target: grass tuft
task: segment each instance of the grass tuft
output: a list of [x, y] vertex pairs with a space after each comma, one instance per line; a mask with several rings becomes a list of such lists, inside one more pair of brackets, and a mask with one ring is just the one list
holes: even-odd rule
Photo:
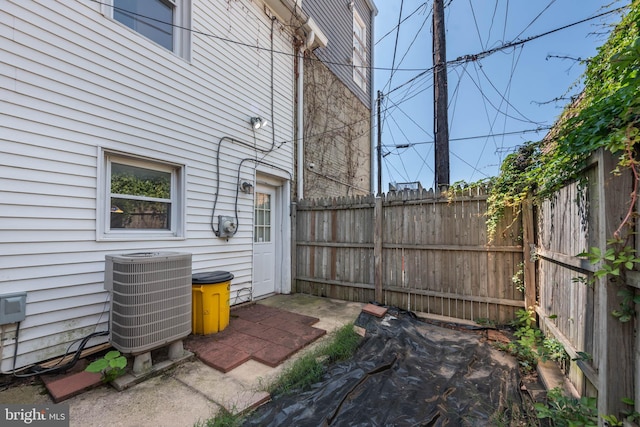
[[303, 390], [308, 389], [311, 385], [320, 381], [326, 370], [327, 364], [333, 363], [349, 359], [354, 353], [361, 342], [361, 338], [358, 334], [354, 332], [353, 323], [349, 323], [332, 333], [329, 340], [323, 345], [322, 345], [298, 359], [289, 367], [268, 387], [268, 391], [273, 395], [287, 394], [293, 390]]
[[243, 420], [243, 416], [235, 411], [231, 412], [223, 407], [221, 407], [217, 414], [213, 417], [202, 422], [197, 422], [193, 427], [238, 427], [242, 425]]
[[[273, 396], [285, 394], [294, 391], [304, 390], [321, 380], [328, 364], [338, 362], [349, 359], [356, 351], [362, 339], [354, 330], [352, 322], [331, 333], [326, 343], [321, 345], [294, 361], [292, 365], [284, 370], [275, 381], [266, 387], [268, 392]], [[215, 416], [203, 422], [196, 423], [193, 427], [237, 427], [241, 425], [246, 415], [234, 411], [230, 412], [222, 408]]]

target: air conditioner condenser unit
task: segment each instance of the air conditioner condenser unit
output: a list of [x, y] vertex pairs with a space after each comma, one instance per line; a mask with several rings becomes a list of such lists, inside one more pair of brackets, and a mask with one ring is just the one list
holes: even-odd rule
[[143, 252], [106, 256], [105, 277], [105, 288], [111, 292], [110, 330], [112, 346], [126, 354], [138, 354], [150, 351], [188, 336], [192, 329], [192, 257], [190, 253], [170, 252]]

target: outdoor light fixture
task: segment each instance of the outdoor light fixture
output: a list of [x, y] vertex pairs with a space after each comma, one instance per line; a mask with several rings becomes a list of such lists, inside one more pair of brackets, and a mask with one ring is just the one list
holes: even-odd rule
[[245, 193], [248, 194], [253, 194], [253, 185], [249, 182], [245, 181], [240, 183], [240, 190]]
[[253, 117], [249, 120], [254, 130], [256, 130], [266, 126], [268, 122], [260, 117]]

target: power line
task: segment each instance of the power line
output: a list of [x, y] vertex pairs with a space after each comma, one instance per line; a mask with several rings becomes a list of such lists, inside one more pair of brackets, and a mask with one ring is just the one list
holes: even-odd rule
[[[446, 62], [447, 65], [454, 65], [463, 64], [467, 62], [476, 61], [484, 58], [494, 53], [524, 44], [537, 39], [572, 27], [601, 17], [620, 12], [629, 7], [626, 5], [621, 7], [592, 16], [554, 29], [522, 40], [518, 40], [507, 43], [500, 46], [477, 53], [464, 55], [452, 60]], [[388, 91], [385, 96], [403, 87], [426, 74], [432, 72], [434, 67], [433, 66], [426, 69], [419, 69], [420, 73], [398, 86]], [[398, 69], [396, 71], [417, 71], [419, 70]], [[381, 70], [386, 70], [383, 68], [375, 68]]]
[[572, 27], [577, 25], [621, 11], [629, 7], [630, 6], [626, 5], [621, 7], [595, 15], [591, 17], [580, 20], [570, 24], [565, 25], [543, 33], [520, 40], [513, 41], [491, 49], [475, 54], [470, 54], [461, 56], [454, 60], [448, 62], [453, 63], [459, 63], [469, 61], [476, 61], [497, 52], [521, 45], [537, 39]]
[[[518, 131], [514, 131], [488, 134], [455, 138], [450, 138], [450, 141], [463, 141], [476, 139], [480, 139], [499, 136], [504, 136], [522, 134], [533, 133], [537, 133], [551, 129], [551, 126], [543, 126], [533, 129], [527, 129]], [[432, 144], [436, 141], [430, 140], [432, 141], [427, 141], [415, 142], [411, 143], [410, 146], [419, 145]], [[384, 148], [395, 148], [395, 146], [391, 146], [383, 145]], [[410, 148], [408, 147], [402, 147], [405, 148]]]
[[[519, 118], [509, 114], [500, 110], [500, 108], [495, 106], [484, 92], [481, 87], [479, 83], [475, 81], [469, 73], [469, 72], [465, 70], [466, 73], [477, 88], [485, 101], [492, 107], [499, 113], [514, 120], [534, 124], [540, 124], [542, 123], [531, 120], [525, 116], [509, 103], [506, 103], [513, 108], [517, 112], [523, 117]], [[506, 101], [503, 97], [502, 100]], [[477, 67], [476, 70], [477, 73]]]
[[486, 50], [486, 46], [483, 42], [482, 37], [480, 31], [475, 13], [472, 2], [471, 0], [468, 0], [474, 22], [475, 27], [480, 43], [481, 47]]
[[[447, 65], [453, 65], [469, 61], [475, 61], [483, 58], [498, 51], [507, 49], [574, 26], [592, 20], [615, 13], [620, 12], [630, 6], [627, 5], [569, 24], [529, 38], [504, 44], [498, 47], [474, 54], [469, 54], [458, 57], [455, 60], [447, 61]], [[89, 1], [137, 16], [166, 25], [206, 37], [261, 51], [271, 52], [286, 56], [295, 57], [296, 53], [280, 51], [230, 39], [219, 36], [161, 20], [119, 8], [110, 3], [106, 3], [100, 0], [89, 0]], [[383, 71], [421, 72], [417, 76], [413, 77], [410, 81], [432, 71], [434, 67], [424, 68], [396, 68], [378, 67], [360, 66], [364, 68]], [[347, 67], [351, 69], [358, 67], [350, 63], [324, 60], [309, 58], [322, 63]], [[398, 87], [389, 91], [388, 93], [394, 92]], [[418, 9], [426, 5], [424, 2]], [[400, 87], [405, 85], [409, 82], [405, 82]]]
[[[178, 25], [172, 22], [168, 22], [155, 18], [118, 7], [100, 0], [88, 0], [100, 5], [109, 7], [132, 16], [143, 18], [148, 21], [153, 21], [168, 26], [195, 34], [244, 47], [254, 50], [269, 52], [285, 56], [294, 57], [297, 55], [296, 53], [279, 51], [274, 49], [230, 39], [190, 28]], [[357, 68], [363, 68], [384, 71], [392, 71], [415, 72], [424, 70], [424, 68], [409, 68], [405, 69], [380, 67], [371, 67], [367, 65], [359, 66], [354, 65], [348, 62], [341, 62], [309, 58], [309, 59], [320, 62], [324, 64], [328, 64], [345, 67], [350, 69]]]
[[537, 21], [544, 12], [556, 2], [556, 0], [551, 0], [549, 4], [529, 23], [516, 37], [516, 38], [521, 36], [527, 29]]
[[384, 35], [379, 38], [374, 44], [375, 45], [376, 45], [393, 32], [403, 23], [416, 13], [421, 9], [426, 7], [427, 3], [425, 2], [424, 2], [415, 9], [414, 11], [401, 21], [399, 23], [396, 27], [394, 27]]
[[476, 166], [472, 165], [465, 160], [454, 152], [455, 151], [450, 151], [452, 155], [468, 166], [472, 168], [475, 171], [473, 172], [477, 172], [485, 176], [485, 177], [489, 177], [490, 176], [483, 172], [481, 170], [476, 168]]

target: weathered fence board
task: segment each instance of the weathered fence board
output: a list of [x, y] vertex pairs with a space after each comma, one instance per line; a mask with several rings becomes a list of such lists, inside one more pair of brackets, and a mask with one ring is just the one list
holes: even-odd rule
[[521, 267], [523, 254], [520, 218], [509, 211], [504, 220], [504, 228], [492, 243], [488, 242], [485, 223], [486, 193], [475, 188], [450, 200], [432, 192], [403, 192], [376, 199], [370, 196], [349, 199], [301, 201], [296, 208], [296, 283], [298, 292], [364, 302], [375, 301], [411, 310], [470, 320], [485, 319], [501, 323], [513, 320], [516, 309], [524, 307], [523, 294], [515, 288], [512, 278]]
[[[635, 322], [622, 323], [611, 314], [620, 304], [618, 293], [622, 287], [612, 282], [608, 276], [594, 278], [594, 272], [600, 267], [592, 265], [576, 255], [593, 247], [606, 251], [607, 243], [625, 215], [633, 181], [630, 174], [621, 175], [612, 173], [617, 159], [600, 150], [592, 159], [581, 180], [582, 184], [572, 183], [559, 190], [552, 199], [543, 203], [538, 212], [536, 251], [537, 256], [538, 304], [536, 308], [542, 330], [560, 340], [572, 360], [567, 373], [570, 380], [580, 394], [598, 397], [598, 413], [617, 414], [625, 407], [620, 400], [625, 397], [639, 399], [637, 387], [640, 383], [637, 370], [640, 344], [633, 330]], [[628, 274], [631, 287], [635, 275]], [[590, 357], [582, 357], [586, 352]]]

